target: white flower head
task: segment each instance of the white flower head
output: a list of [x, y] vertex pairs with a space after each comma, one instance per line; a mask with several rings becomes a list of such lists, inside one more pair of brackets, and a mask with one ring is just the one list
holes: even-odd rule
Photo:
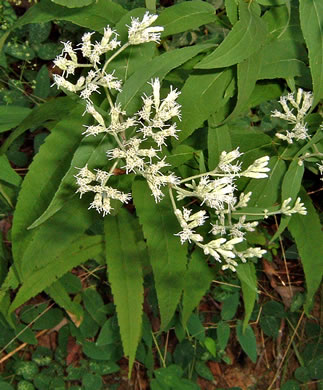
[[305, 117], [310, 109], [313, 103], [313, 97], [311, 92], [305, 92], [300, 88], [299, 88], [296, 95], [296, 101], [294, 93], [290, 93], [286, 96], [280, 97], [279, 103], [282, 105], [283, 112], [276, 110], [272, 112], [272, 117], [276, 117], [284, 120], [291, 124], [294, 124], [294, 127], [289, 132], [287, 129], [286, 134], [277, 133], [276, 135], [277, 137], [286, 141], [292, 145], [294, 139], [297, 141], [303, 140], [309, 138], [308, 131], [306, 126]]
[[139, 44], [153, 41], [159, 43], [160, 41], [160, 33], [165, 29], [160, 26], [150, 27], [155, 21], [158, 17], [158, 15], [153, 15], [146, 12], [142, 20], [140, 22], [139, 18], [131, 18], [131, 24], [128, 28], [128, 40], [131, 45], [137, 45]]

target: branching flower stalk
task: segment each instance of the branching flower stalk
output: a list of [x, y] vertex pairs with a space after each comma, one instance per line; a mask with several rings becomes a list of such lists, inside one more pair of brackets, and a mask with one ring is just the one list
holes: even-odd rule
[[[245, 233], [254, 231], [259, 222], [246, 220], [248, 215], [260, 216], [243, 211], [247, 206], [252, 193], [237, 195], [236, 180], [241, 177], [260, 179], [267, 178], [269, 157], [265, 155], [243, 169], [239, 158], [242, 154], [238, 148], [230, 152], [222, 151], [218, 166], [211, 171], [186, 178], [181, 178], [175, 175], [165, 157], [164, 148], [171, 137], [177, 138], [178, 130], [173, 118], [181, 119], [181, 107], [176, 100], [181, 93], [172, 87], [165, 98], [160, 97], [160, 82], [158, 78], [151, 80], [152, 95], [142, 97], [142, 108], [132, 116], [128, 116], [125, 110], [113, 100], [111, 90], [121, 92], [123, 83], [114, 76], [114, 72], [107, 73], [108, 67], [115, 58], [129, 46], [152, 42], [159, 42], [163, 28], [159, 26], [151, 27], [158, 17], [147, 12], [142, 19], [132, 18], [128, 31], [128, 41], [123, 45], [117, 40], [118, 34], [108, 26], [104, 29], [104, 33], [100, 42], [91, 42], [92, 33], [83, 34], [82, 43], [75, 50], [70, 42], [64, 43], [62, 54], [55, 59], [55, 65], [63, 71], [62, 75], [54, 75], [55, 85], [77, 94], [86, 102], [86, 112], [92, 116], [94, 124], [85, 127], [83, 134], [87, 137], [96, 136], [102, 133], [109, 134], [115, 141], [115, 147], [107, 151], [107, 159], [113, 161], [109, 171], [98, 169], [93, 171], [86, 165], [80, 169], [75, 176], [80, 197], [89, 192], [95, 195], [89, 207], [95, 209], [104, 216], [112, 212], [111, 200], [117, 200], [124, 204], [131, 200], [131, 193], [125, 193], [108, 184], [117, 167], [124, 169], [126, 174], [141, 175], [146, 181], [156, 202], [160, 202], [165, 195], [164, 190], [168, 188], [173, 210], [182, 230], [177, 234], [182, 244], [186, 242], [192, 243], [201, 248], [205, 254], [222, 263], [222, 269], [235, 271], [239, 261], [246, 262], [248, 258], [261, 257], [266, 251], [258, 247], [243, 249], [239, 246], [245, 239]], [[299, 198], [293, 207], [290, 206], [291, 199], [286, 199], [279, 210], [271, 213], [266, 210], [261, 214], [264, 218], [276, 214], [291, 215], [295, 213], [307, 214]], [[108, 115], [102, 116], [91, 100], [92, 94], [100, 92], [105, 91], [110, 107]], [[80, 77], [75, 84], [67, 80], [68, 76], [75, 73], [77, 68], [89, 69], [86, 75]], [[205, 237], [196, 230], [210, 220], [210, 232], [213, 239], [206, 242]], [[199, 207], [198, 211], [179, 206], [187, 198], [194, 199]], [[303, 99], [302, 112], [307, 113], [309, 98], [307, 94]], [[110, 56], [101, 67], [102, 56], [111, 52]], [[79, 62], [79, 51], [88, 63]], [[301, 95], [296, 98], [295, 104], [300, 104]], [[288, 111], [288, 118], [292, 118], [292, 114]]]

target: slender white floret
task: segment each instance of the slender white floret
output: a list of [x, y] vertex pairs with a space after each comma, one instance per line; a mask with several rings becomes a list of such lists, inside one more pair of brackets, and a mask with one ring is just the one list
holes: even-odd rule
[[105, 123], [103, 118], [102, 115], [97, 112], [94, 107], [89, 101], [86, 106], [86, 112], [90, 114], [101, 126], [105, 127]]
[[254, 161], [254, 163], [249, 166], [245, 171], [241, 172], [241, 176], [242, 176], [259, 179], [268, 177], [269, 176], [265, 173], [270, 171], [270, 168], [267, 167], [270, 158], [268, 156], [264, 156]]

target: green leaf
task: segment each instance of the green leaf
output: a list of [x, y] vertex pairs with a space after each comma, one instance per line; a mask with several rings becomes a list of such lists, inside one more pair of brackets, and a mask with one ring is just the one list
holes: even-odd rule
[[31, 128], [43, 125], [45, 121], [50, 119], [55, 120], [59, 120], [67, 116], [75, 106], [76, 103], [69, 97], [64, 97], [60, 98], [57, 98], [51, 101], [45, 103], [40, 106], [36, 107], [31, 111], [29, 111], [29, 115], [25, 117], [25, 118], [20, 124], [9, 136], [1, 147], [0, 150], [0, 154], [5, 153], [16, 138], [17, 138], [27, 130]]
[[243, 330], [245, 330], [251, 316], [257, 296], [257, 279], [255, 267], [253, 263], [249, 262], [244, 264], [239, 264], [237, 270], [237, 274], [241, 284], [243, 296], [245, 310], [245, 314], [243, 322]]
[[80, 322], [83, 318], [83, 311], [82, 307], [79, 303], [72, 301], [66, 290], [65, 286], [63, 284], [60, 280], [57, 280], [57, 281], [50, 285], [46, 290], [46, 291], [51, 298], [61, 307], [70, 313], [71, 313], [76, 316]]
[[307, 216], [297, 214], [293, 215], [288, 225], [288, 229], [295, 240], [304, 270], [307, 292], [304, 308], [306, 313], [309, 314], [313, 301], [313, 297], [321, 282], [323, 273], [323, 266], [321, 254], [323, 253], [323, 234], [322, 229], [318, 215], [309, 197], [303, 189], [300, 194], [301, 199], [307, 210]]
[[227, 345], [230, 335], [230, 328], [229, 324], [223, 321], [219, 321], [217, 325], [217, 339], [219, 346], [222, 351], [224, 351]]
[[182, 246], [178, 238], [174, 236], [180, 229], [176, 218], [173, 213], [171, 202], [167, 195], [160, 203], [156, 204], [146, 183], [138, 180], [133, 183], [133, 197], [140, 223], [143, 227], [144, 235], [147, 241], [148, 250], [151, 264], [153, 271], [157, 295], [161, 318], [161, 329], [165, 328], [169, 323], [173, 316], [179, 302], [184, 284], [184, 280], [183, 276], [186, 269], [186, 256], [187, 250], [186, 245]]
[[313, 95], [314, 99], [312, 107], [314, 107], [320, 100], [323, 96], [323, 36], [322, 32], [323, 18], [323, 4], [321, 0], [300, 0], [300, 14], [301, 26], [309, 54], [309, 64], [311, 72], [313, 84]]
[[43, 23], [31, 24], [28, 26], [29, 38], [29, 43], [34, 44], [38, 45], [40, 43], [46, 41], [49, 36], [51, 31], [52, 25], [52, 24], [48, 22], [49, 23]]
[[225, 7], [227, 15], [232, 25], [234, 25], [238, 20], [238, 8], [237, 4], [235, 0], [225, 0]]
[[252, 194], [248, 207], [258, 207], [267, 208], [275, 203], [279, 198], [280, 192], [280, 188], [282, 180], [286, 171], [286, 166], [285, 161], [275, 156], [270, 159], [268, 166], [270, 168], [270, 172], [268, 172], [268, 178], [262, 179], [254, 179], [249, 183], [244, 192], [247, 193], [251, 190]]
[[178, 123], [181, 130], [178, 134], [178, 140], [174, 141], [174, 145], [180, 143], [192, 134], [195, 129], [202, 126], [204, 121], [208, 119], [211, 114], [217, 111], [226, 103], [226, 99], [224, 99], [225, 92], [229, 85], [233, 77], [232, 70], [227, 68], [226, 70], [203, 74], [192, 74], [186, 81], [181, 91], [181, 95], [178, 99], [178, 103], [182, 105], [182, 120]]
[[198, 375], [203, 378], [209, 381], [213, 381], [214, 379], [213, 375], [209, 368], [208, 367], [205, 362], [199, 361], [197, 361], [195, 365], [195, 370]]
[[130, 376], [141, 334], [143, 306], [143, 283], [142, 264], [141, 260], [142, 254], [142, 250], [138, 243], [137, 234], [138, 226], [133, 216], [126, 209], [121, 209], [118, 215], [114, 217], [105, 217], [106, 254], [108, 269], [108, 275], [116, 307], [122, 343], [125, 355], [129, 357], [129, 376]]
[[76, 240], [69, 244], [68, 248], [55, 257], [52, 262], [44, 267], [33, 272], [24, 282], [22, 286], [19, 290], [11, 306], [9, 312], [13, 311], [25, 302], [39, 293], [48, 287], [67, 272], [73, 268], [102, 253], [102, 236], [81, 236]]
[[102, 31], [105, 26], [111, 23], [115, 25], [126, 12], [119, 4], [111, 1], [99, 0], [95, 3], [85, 8], [68, 8], [55, 4], [50, 0], [43, 0], [27, 10], [27, 11], [16, 23], [13, 27], [13, 29], [32, 23], [47, 22], [54, 20], [64, 20], [69, 21], [77, 25], [98, 31]]
[[31, 113], [31, 109], [26, 107], [18, 106], [7, 105], [7, 106], [0, 105], [0, 133], [3, 132], [7, 131], [17, 126]]
[[192, 1], [186, 1], [164, 9], [160, 14], [155, 24], [164, 27], [164, 31], [162, 33], [162, 38], [171, 35], [198, 28], [201, 25], [213, 22], [216, 18], [215, 13], [215, 9], [212, 5], [200, 0], [196, 0]]
[[286, 2], [286, 0], [257, 0], [257, 3], [265, 6], [273, 6], [284, 5]]
[[301, 30], [299, 18], [299, 11], [298, 2], [292, 2], [292, 4], [284, 1], [286, 6], [278, 7], [273, 7], [268, 10], [263, 17], [263, 19], [267, 24], [270, 38], [275, 38], [281, 40], [292, 40], [304, 43], [304, 39], [303, 34]]
[[198, 305], [203, 296], [210, 286], [210, 285], [214, 276], [212, 270], [208, 267], [204, 253], [197, 248], [193, 252], [186, 271], [184, 276], [183, 299], [182, 322], [184, 326], [192, 312]]
[[214, 46], [213, 44], [203, 44], [190, 47], [187, 47], [167, 52], [154, 58], [135, 72], [124, 84], [122, 92], [118, 94], [117, 103], [120, 103], [122, 107], [130, 115], [136, 112], [141, 106], [142, 102], [141, 95], [145, 93], [151, 95], [151, 88], [148, 84], [152, 79], [158, 77], [162, 80], [168, 72], [182, 64], [198, 54]]
[[[74, 154], [69, 168], [62, 179], [46, 210], [27, 228], [30, 229], [34, 229], [45, 222], [63, 208], [66, 203], [75, 196], [75, 192], [77, 188], [75, 177], [77, 171], [76, 167], [80, 168], [88, 164], [89, 169], [95, 168], [97, 169], [101, 167], [106, 169], [106, 150], [111, 149], [112, 145], [110, 139], [110, 135], [105, 134], [94, 137], [83, 137], [79, 145]], [[78, 125], [80, 132], [81, 124], [85, 122], [85, 120]]]
[[258, 79], [264, 79], [285, 78], [299, 76], [308, 72], [305, 62], [307, 57], [306, 51], [302, 43], [298, 42], [293, 39], [288, 40], [275, 40], [267, 44], [263, 49], [263, 51], [261, 67], [258, 74]]
[[192, 338], [193, 337], [200, 341], [204, 341], [205, 337], [205, 329], [201, 320], [198, 315], [199, 314], [192, 313], [186, 325], [187, 329], [187, 330]]
[[281, 390], [300, 390], [301, 388], [298, 382], [294, 380], [289, 380], [283, 384], [281, 388]]
[[19, 186], [22, 180], [21, 178], [11, 166], [6, 155], [0, 155], [0, 164], [1, 168], [0, 173], [0, 180], [4, 181], [17, 187]]
[[101, 296], [96, 290], [92, 288], [89, 288], [84, 291], [83, 291], [82, 295], [84, 303], [86, 309], [94, 320], [102, 327], [106, 320], [106, 311], [105, 306], [103, 300]]
[[56, 56], [60, 55], [60, 54], [62, 50], [62, 46], [60, 43], [50, 42], [40, 44], [37, 48], [37, 56], [41, 59], [46, 61], [54, 59]]
[[85, 390], [100, 390], [102, 387], [102, 379], [100, 375], [89, 373], [85, 373], [85, 374], [82, 379], [82, 385], [84, 389]]
[[[53, 225], [48, 224], [42, 229], [35, 231], [26, 231], [27, 227], [46, 209], [50, 200], [66, 170], [69, 168], [73, 152], [77, 147], [82, 136], [80, 130], [84, 120], [82, 116], [82, 106], [75, 106], [67, 118], [58, 123], [46, 140], [35, 157], [23, 182], [22, 188], [20, 192], [14, 217], [12, 234], [13, 242], [13, 253], [16, 266], [21, 277], [26, 271], [31, 272], [33, 263], [39, 265], [39, 256], [41, 252], [43, 259], [43, 264], [67, 245], [69, 240], [74, 240], [73, 233], [78, 237], [83, 233], [82, 223], [87, 224], [86, 219], [90, 220], [90, 214], [80, 207], [75, 215], [74, 226], [69, 232], [65, 229], [69, 225], [73, 225], [73, 221], [67, 219], [69, 214], [68, 210], [58, 216], [59, 223], [65, 223], [55, 230]], [[73, 199], [69, 205], [70, 211], [74, 210], [77, 205], [76, 198], [73, 206]], [[75, 225], [79, 217], [84, 221], [79, 225]], [[54, 233], [53, 237], [47, 236], [49, 232]]]
[[79, 8], [87, 6], [93, 3], [94, 3], [95, 0], [50, 0], [54, 3], [59, 5], [64, 6], [68, 8]]
[[27, 44], [21, 44], [9, 42], [9, 43], [5, 45], [4, 50], [5, 53], [17, 59], [28, 61], [34, 59], [35, 55], [36, 55], [34, 50]]
[[44, 99], [48, 97], [50, 90], [50, 80], [48, 70], [46, 65], [43, 65], [37, 74], [36, 79], [36, 86], [34, 91], [34, 95], [40, 98]]
[[[284, 177], [282, 184], [282, 194], [281, 199], [283, 201], [289, 198], [292, 198], [290, 205], [293, 205], [299, 192], [302, 182], [304, 171], [304, 164], [300, 165], [298, 163], [298, 157], [294, 158], [287, 171]], [[274, 236], [272, 237], [270, 242], [275, 241], [283, 232], [288, 225], [289, 221], [290, 221], [291, 217], [283, 215], [282, 214], [279, 227]]]
[[119, 335], [119, 330], [116, 328], [114, 326], [115, 319], [113, 317], [106, 320], [106, 321], [102, 327], [99, 334], [96, 344], [99, 346], [112, 344], [119, 340], [120, 336]]
[[225, 125], [218, 126], [214, 120], [212, 115], [208, 122], [209, 123], [208, 132], [208, 166], [209, 170], [215, 169], [219, 162], [222, 151], [228, 152], [232, 151], [231, 136], [230, 137], [229, 126]]
[[252, 361], [254, 363], [256, 362], [257, 358], [257, 348], [255, 335], [250, 325], [247, 325], [244, 332], [243, 329], [242, 322], [238, 319], [236, 330], [238, 340], [243, 350], [248, 356]]
[[256, 82], [258, 80], [261, 67], [263, 54], [265, 50], [262, 48], [256, 52], [246, 59], [237, 65], [237, 84], [238, 90], [237, 101], [233, 111], [226, 119], [225, 122], [235, 118], [248, 107], [248, 102], [255, 88]]
[[240, 294], [237, 292], [235, 292], [225, 299], [222, 304], [221, 315], [222, 320], [232, 320], [235, 315], [236, 314], [239, 303]]
[[240, 19], [233, 27], [227, 36], [217, 49], [211, 54], [205, 58], [195, 66], [195, 68], [204, 69], [227, 67], [241, 62], [260, 49], [265, 43], [267, 35], [267, 29], [266, 25], [263, 21], [257, 14], [253, 8], [252, 3], [248, 4], [240, 0]]

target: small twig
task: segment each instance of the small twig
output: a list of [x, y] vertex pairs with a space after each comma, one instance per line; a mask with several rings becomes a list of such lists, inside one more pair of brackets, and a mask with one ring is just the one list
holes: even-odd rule
[[169, 330], [166, 335], [166, 339], [164, 349], [164, 361], [166, 362], [167, 355], [167, 351], [169, 339]]
[[299, 327], [303, 318], [305, 312], [303, 311], [300, 317], [292, 336], [290, 341], [283, 356], [278, 368], [270, 385], [267, 389], [267, 390], [271, 390], [278, 377], [280, 373], [280, 371], [286, 357], [291, 346], [297, 331], [297, 330]]
[[22, 334], [23, 333], [24, 333], [27, 328], [30, 327], [40, 318], [49, 310], [54, 306], [54, 303], [53, 303], [50, 305], [41, 313], [33, 320], [24, 328], [11, 340], [10, 341], [7, 345], [4, 346], [0, 352], [0, 355]]
[[[15, 354], [26, 347], [29, 344], [25, 342], [9, 353], [2, 358], [0, 360], [0, 364], [4, 363], [7, 360]], [[47, 329], [40, 331], [36, 336], [36, 338], [38, 338], [44, 334], [48, 332], [48, 329]]]

